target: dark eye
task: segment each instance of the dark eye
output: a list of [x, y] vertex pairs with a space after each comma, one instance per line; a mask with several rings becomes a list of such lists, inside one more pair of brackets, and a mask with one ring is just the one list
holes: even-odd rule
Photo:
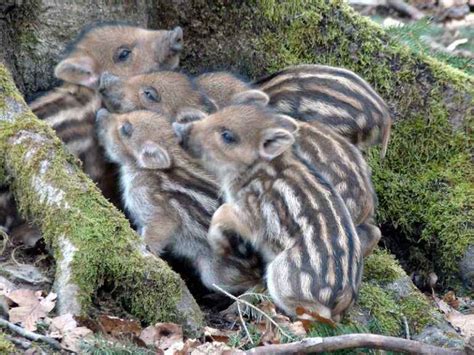
[[227, 130], [223, 130], [221, 133], [221, 135], [222, 139], [225, 144], [232, 144], [237, 142], [237, 138], [231, 131]]
[[129, 57], [131, 53], [131, 50], [127, 48], [120, 48], [117, 53], [116, 57], [116, 61], [119, 62], [125, 62]]
[[145, 88], [143, 91], [143, 95], [149, 100], [153, 102], [158, 102], [160, 101], [160, 97], [157, 92], [154, 88], [148, 87], [150, 88]]
[[126, 121], [120, 128], [120, 132], [123, 136], [128, 137], [130, 137], [132, 134], [133, 130], [133, 126], [130, 122]]

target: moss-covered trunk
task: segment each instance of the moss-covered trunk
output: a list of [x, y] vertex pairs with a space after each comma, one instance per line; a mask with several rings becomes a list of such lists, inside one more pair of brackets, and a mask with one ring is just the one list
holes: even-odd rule
[[103, 197], [95, 186], [76, 165], [73, 157], [65, 152], [60, 141], [55, 136], [53, 131], [33, 115], [24, 102], [5, 68], [0, 63], [0, 177], [0, 181], [8, 178], [20, 210], [39, 226], [47, 243], [51, 246], [56, 262], [56, 278], [55, 285], [58, 295], [58, 313], [72, 312], [76, 314], [87, 312], [92, 303], [95, 294], [103, 285], [114, 288], [113, 296], [135, 316], [146, 322], [171, 321], [183, 323], [190, 333], [197, 331], [202, 321], [200, 310], [179, 276], [168, 267], [166, 263], [146, 251], [141, 240], [131, 229], [127, 220]]
[[[469, 258], [468, 246], [474, 243], [472, 206], [474, 197], [472, 190], [473, 173], [470, 161], [469, 140], [472, 131], [474, 80], [465, 74], [431, 58], [415, 54], [392, 39], [378, 26], [357, 14], [342, 0], [252, 1], [206, 0], [183, 1], [177, 0], [151, 0], [146, 2], [146, 16], [140, 16], [144, 5], [136, 13], [129, 8], [98, 2], [103, 11], [90, 11], [92, 2], [88, 0], [75, 1], [75, 11], [68, 11], [69, 4], [40, 0], [12, 8], [6, 15], [8, 21], [0, 24], [8, 27], [12, 23], [21, 29], [21, 37], [10, 33], [6, 37], [14, 48], [6, 58], [9, 67], [17, 70], [15, 78], [27, 96], [54, 83], [53, 68], [58, 52], [77, 33], [84, 22], [93, 19], [131, 19], [134, 23], [152, 28], [170, 28], [176, 25], [182, 26], [185, 34], [185, 51], [182, 61], [184, 68], [194, 73], [211, 69], [228, 69], [254, 79], [291, 64], [316, 63], [340, 66], [353, 70], [372, 84], [389, 104], [396, 122], [386, 159], [381, 163], [374, 151], [369, 156], [379, 200], [378, 217], [386, 233], [383, 240], [407, 262], [405, 266], [410, 270], [436, 271], [446, 285], [454, 285], [459, 279], [459, 262]], [[378, 252], [367, 260], [366, 276], [360, 297], [361, 314], [373, 316], [374, 322], [370, 321], [374, 331], [390, 334], [401, 334], [403, 327], [403, 317], [407, 318], [412, 331], [417, 332], [434, 320], [429, 303], [414, 287], [397, 262], [388, 253]], [[102, 229], [101, 224], [98, 232], [90, 228], [79, 232], [93, 239]], [[466, 281], [472, 280], [474, 273], [468, 271]], [[38, 6], [32, 11], [25, 11], [33, 3]], [[56, 13], [67, 13], [66, 22]], [[80, 21], [74, 20], [77, 14], [84, 14]], [[93, 203], [92, 210], [100, 207]]]

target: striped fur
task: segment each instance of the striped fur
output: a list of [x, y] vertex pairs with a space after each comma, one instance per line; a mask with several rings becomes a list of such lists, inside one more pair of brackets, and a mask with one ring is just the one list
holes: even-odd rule
[[[105, 162], [94, 131], [94, 121], [95, 113], [101, 106], [101, 101], [96, 91], [100, 75], [105, 71], [124, 76], [129, 76], [160, 69], [173, 69], [178, 66], [180, 53], [182, 49], [182, 29], [178, 27], [170, 31], [162, 30], [153, 31], [131, 26], [118, 24], [100, 24], [84, 29], [69, 46], [67, 56], [55, 67], [55, 76], [65, 83], [28, 103], [32, 110], [39, 118], [44, 120], [53, 128], [68, 150], [82, 162], [83, 170], [97, 183], [106, 197], [116, 203], [115, 169]], [[125, 50], [129, 54], [122, 59]], [[8, 198], [0, 195], [0, 201]], [[11, 214], [10, 219], [19, 217]], [[5, 227], [0, 219], [0, 225]]]
[[[145, 242], [152, 252], [159, 255], [164, 250], [171, 252], [175, 256], [188, 259], [199, 273], [204, 284], [210, 288], [215, 283], [233, 292], [241, 292], [259, 283], [262, 277], [259, 257], [250, 247], [240, 242], [235, 254], [225, 258], [213, 254], [207, 239], [207, 233], [212, 215], [219, 206], [218, 187], [214, 179], [200, 168], [178, 145], [166, 117], [147, 111], [136, 111], [131, 113], [115, 115], [100, 109], [98, 116], [98, 130], [99, 136], [109, 158], [120, 166], [120, 177], [124, 204], [132, 219], [139, 229]], [[123, 126], [129, 130], [124, 133]]]
[[310, 170], [306, 165], [293, 157], [291, 148], [298, 125], [292, 119], [280, 116], [261, 106], [249, 105], [234, 105], [225, 108], [201, 120], [183, 124], [175, 123], [174, 129], [184, 148], [193, 156], [200, 159], [203, 166], [216, 175], [223, 189], [226, 203], [219, 208], [213, 216], [208, 238], [217, 254], [226, 255], [232, 249], [228, 239], [228, 234], [237, 234], [249, 241], [263, 255], [266, 265], [266, 280], [269, 292], [276, 304], [290, 315], [296, 315], [297, 307], [302, 307], [310, 314], [336, 320], [354, 302], [360, 285], [363, 263], [360, 241], [348, 211], [337, 191], [322, 177]]
[[300, 65], [289, 67], [254, 82], [255, 86], [269, 95], [270, 104], [278, 111], [305, 122], [319, 121], [329, 126], [358, 146], [364, 147], [377, 143], [382, 143], [381, 157], [385, 156], [389, 139], [391, 127], [391, 116], [387, 105], [366, 81], [351, 71], [341, 68], [318, 65]]
[[[264, 105], [268, 99], [266, 94], [256, 90], [252, 90], [251, 86], [227, 72], [206, 73], [196, 78], [194, 82], [184, 74], [164, 71], [146, 74], [123, 80], [108, 78], [104, 82], [104, 100], [110, 100], [110, 104], [120, 111], [124, 111], [124, 105], [128, 110], [146, 109], [167, 114], [180, 120], [190, 121], [195, 119], [196, 111], [189, 109], [199, 109], [210, 113], [201, 95], [204, 94], [220, 108], [238, 101], [243, 102], [254, 101]], [[296, 137], [297, 148], [293, 152], [298, 159], [304, 159], [330, 183], [334, 186], [343, 199], [356, 225], [361, 227], [365, 232], [361, 234], [364, 246], [364, 255], [369, 254], [380, 238], [380, 231], [373, 221], [375, 202], [375, 194], [370, 177], [370, 169], [357, 148], [341, 136], [322, 123], [315, 121], [311, 125], [302, 122], [300, 130]], [[142, 95], [144, 88], [153, 89], [160, 99], [156, 102], [152, 102]]]

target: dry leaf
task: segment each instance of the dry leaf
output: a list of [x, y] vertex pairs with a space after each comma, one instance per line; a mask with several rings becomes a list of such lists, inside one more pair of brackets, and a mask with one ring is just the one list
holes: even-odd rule
[[[205, 343], [197, 347], [191, 351], [191, 355], [206, 355], [210, 354], [217, 355], [221, 355], [231, 350], [232, 350], [227, 344], [220, 342], [213, 342], [211, 343]], [[239, 353], [236, 350], [235, 354]]]
[[92, 332], [92, 331], [87, 328], [83, 327], [79, 327], [65, 333], [64, 335], [61, 344], [65, 349], [72, 351], [77, 353], [80, 350], [79, 345], [82, 339], [88, 335], [93, 333]]
[[296, 336], [303, 337], [307, 336], [307, 332], [303, 325], [304, 324], [300, 321], [295, 321], [297, 322], [290, 323], [287, 327], [290, 332]]
[[454, 292], [455, 291], [448, 291], [443, 297], [443, 301], [447, 303], [447, 304], [455, 309], [458, 309], [460, 304], [460, 302], [457, 298]]
[[468, 339], [471, 337], [474, 337], [474, 314], [465, 315], [461, 313], [457, 312], [452, 312], [446, 317], [449, 322], [455, 327], [459, 329], [462, 335]]
[[138, 321], [132, 320], [127, 320], [116, 317], [105, 315], [101, 315], [99, 318], [99, 323], [102, 327], [103, 331], [115, 337], [123, 335], [131, 334], [137, 336], [139, 336], [142, 330], [142, 329]]
[[18, 305], [18, 307], [11, 308], [9, 312], [10, 321], [13, 323], [20, 323], [27, 330], [32, 331], [36, 330], [36, 322], [42, 318], [46, 317], [49, 312], [54, 308], [55, 304], [56, 294], [51, 292], [45, 299], [41, 295], [41, 291], [35, 291], [24, 289], [19, 289], [8, 293], [6, 297]]
[[237, 331], [227, 330], [221, 330], [214, 328], [205, 326], [204, 330], [204, 334], [207, 341], [214, 341], [227, 343], [228, 342], [230, 337], [235, 334], [237, 333]]
[[179, 342], [183, 342], [183, 334], [181, 326], [177, 325], [173, 323], [158, 323], [154, 326], [150, 326], [142, 330], [140, 335], [140, 339], [147, 345], [154, 345], [157, 349], [166, 350], [171, 347], [174, 343]]
[[71, 351], [78, 352], [79, 348], [80, 341], [87, 335], [92, 334], [91, 330], [85, 327], [77, 327], [77, 323], [74, 317], [71, 313], [69, 313], [56, 317], [51, 320], [50, 328], [50, 332], [49, 336], [57, 338], [62, 338], [61, 344], [63, 348]]
[[51, 319], [50, 330], [50, 331], [55, 332], [57, 332], [62, 335], [77, 328], [77, 323], [74, 317], [71, 313], [68, 313], [63, 315], [55, 317], [56, 318]]

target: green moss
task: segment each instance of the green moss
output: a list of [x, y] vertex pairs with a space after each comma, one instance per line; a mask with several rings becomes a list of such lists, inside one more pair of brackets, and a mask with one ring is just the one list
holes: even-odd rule
[[395, 257], [385, 250], [377, 249], [370, 255], [365, 259], [364, 268], [364, 281], [370, 280], [374, 280], [380, 282], [391, 282], [396, 280], [400, 278], [405, 275], [405, 273], [398, 262], [396, 261]]
[[0, 116], [6, 114], [5, 110], [7, 104], [6, 99], [10, 97], [11, 98], [22, 101], [21, 96], [15, 86], [13, 80], [9, 71], [2, 65], [0, 65]]
[[430, 305], [427, 299], [420, 293], [414, 290], [408, 297], [402, 298], [399, 303], [400, 312], [407, 320], [410, 330], [411, 334], [416, 334], [422, 331], [425, 326], [429, 324], [434, 322], [433, 309]]
[[0, 330], [0, 354], [8, 354], [8, 355], [12, 354], [17, 353], [17, 352], [14, 345], [10, 341], [6, 339], [4, 334]]
[[359, 294], [359, 304], [363, 309], [368, 311], [373, 321], [369, 325], [370, 331], [376, 333], [397, 336], [401, 333], [401, 316], [397, 302], [392, 298], [389, 292], [374, 284], [364, 283], [361, 288]]
[[[379, 222], [407, 235], [409, 245], [403, 247], [434, 261], [434, 265], [418, 265], [408, 262], [413, 270], [419, 267], [426, 271], [436, 271], [446, 284], [453, 284], [458, 272], [457, 264], [469, 245], [473, 243], [472, 213], [473, 197], [473, 168], [469, 161], [469, 141], [467, 132], [472, 132], [474, 79], [460, 71], [420, 53], [415, 53], [384, 32], [380, 26], [354, 12], [343, 0], [281, 2], [273, 0], [259, 0], [259, 4], [268, 27], [255, 41], [255, 47], [267, 54], [267, 70], [271, 72], [292, 64], [315, 63], [345, 67], [359, 74], [375, 88], [393, 109], [399, 122], [395, 124], [387, 158], [382, 165], [375, 153], [370, 155], [370, 164], [373, 168], [374, 181], [380, 202], [378, 212]], [[455, 121], [457, 115], [459, 133], [453, 133], [453, 126], [449, 120]]]
[[[423, 115], [408, 121], [399, 122], [395, 127], [388, 154], [384, 162], [380, 163], [375, 151], [370, 156], [370, 161], [373, 168], [373, 179], [379, 199], [378, 219], [393, 226], [396, 235], [404, 235], [412, 246], [410, 253], [413, 259], [408, 256], [410, 264], [417, 270], [435, 271], [440, 275], [455, 275], [458, 267], [458, 262], [469, 245], [474, 244], [474, 231], [469, 221], [474, 220], [474, 191], [473, 187], [474, 173], [469, 152], [471, 144], [467, 136], [461, 133], [454, 133], [439, 107], [441, 103], [433, 103], [429, 115], [430, 121]], [[427, 257], [420, 259], [420, 253]], [[445, 276], [445, 282], [449, 282], [449, 278]]]

